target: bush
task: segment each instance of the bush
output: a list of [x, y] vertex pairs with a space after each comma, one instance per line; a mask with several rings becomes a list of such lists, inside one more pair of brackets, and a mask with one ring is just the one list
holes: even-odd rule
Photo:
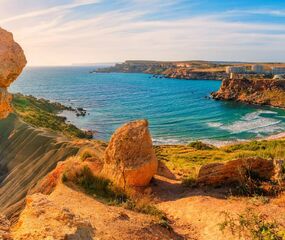
[[203, 143], [204, 142], [198, 141], [194, 141], [196, 142], [193, 142], [189, 144], [188, 145], [188, 146], [193, 148], [197, 150], [211, 150], [215, 149], [215, 147], [211, 145]]
[[192, 188], [197, 186], [197, 178], [193, 177], [194, 176], [189, 176], [189, 177], [182, 179], [182, 183], [185, 187], [189, 187]]
[[127, 197], [123, 189], [117, 187], [109, 180], [102, 177], [94, 176], [90, 169], [86, 166], [84, 166], [82, 170], [82, 171], [77, 174], [77, 178], [75, 179], [75, 183], [80, 186], [84, 188], [84, 189], [87, 193], [107, 202], [107, 203], [112, 204], [120, 204], [126, 201]]
[[280, 226], [274, 221], [268, 221], [265, 215], [255, 214], [252, 209], [247, 209], [244, 213], [234, 216], [227, 212], [221, 212], [224, 218], [223, 222], [219, 224], [220, 230], [223, 231], [227, 230], [234, 236], [239, 235], [237, 236], [241, 239], [264, 240], [284, 240], [285, 236], [284, 230], [284, 226]]

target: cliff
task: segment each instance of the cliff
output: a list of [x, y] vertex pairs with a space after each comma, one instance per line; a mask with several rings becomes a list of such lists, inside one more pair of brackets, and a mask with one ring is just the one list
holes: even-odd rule
[[219, 100], [231, 100], [243, 102], [253, 104], [267, 105], [276, 107], [285, 108], [285, 80], [260, 79], [256, 80], [240, 79], [224, 79], [220, 88], [219, 91], [212, 93], [212, 98]]
[[56, 166], [57, 162], [65, 160], [69, 156], [76, 154], [79, 147], [72, 143], [67, 139], [62, 136], [31, 127], [22, 121], [14, 114], [10, 114], [8, 118], [0, 121], [0, 206], [0, 212], [10, 217], [18, 214], [24, 202], [24, 199], [29, 189], [33, 186]]

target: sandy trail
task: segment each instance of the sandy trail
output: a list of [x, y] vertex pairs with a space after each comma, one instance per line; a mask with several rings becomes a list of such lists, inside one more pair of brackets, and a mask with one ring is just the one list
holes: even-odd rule
[[206, 189], [186, 189], [179, 184], [179, 182], [171, 181], [167, 179], [159, 177], [156, 181], [156, 185], [154, 188], [154, 193], [158, 201], [157, 206], [166, 213], [169, 218], [174, 222], [173, 226], [175, 231], [180, 234], [184, 234], [188, 232], [188, 239], [207, 240], [237, 240], [238, 236], [232, 236], [227, 232], [225, 236], [220, 230], [218, 224], [222, 222], [223, 218], [221, 212], [226, 211], [232, 214], [240, 214], [248, 208], [254, 208], [256, 212], [268, 215], [270, 219], [274, 219], [283, 224], [285, 223], [285, 195], [278, 197], [280, 198], [273, 199], [267, 204], [262, 203], [261, 200], [252, 201], [254, 200], [249, 198], [234, 197], [226, 198], [225, 195], [225, 190], [221, 189], [208, 190]]

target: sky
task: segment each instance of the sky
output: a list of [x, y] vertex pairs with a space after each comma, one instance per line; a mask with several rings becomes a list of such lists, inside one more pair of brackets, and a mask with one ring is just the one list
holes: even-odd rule
[[84, 63], [104, 63], [138, 59], [149, 60], [197, 60], [285, 62], [285, 0], [174, 0], [36, 0], [0, 0], [0, 26], [12, 32], [16, 40], [23, 48], [28, 60], [28, 64], [41, 66], [50, 65], [54, 66]]

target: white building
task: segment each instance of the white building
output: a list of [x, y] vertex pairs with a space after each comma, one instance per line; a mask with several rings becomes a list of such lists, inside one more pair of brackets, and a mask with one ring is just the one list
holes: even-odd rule
[[285, 67], [272, 67], [272, 74], [275, 75], [280, 75], [285, 74]]
[[285, 80], [285, 76], [283, 75], [274, 75], [273, 79], [276, 80]]
[[259, 65], [255, 64], [257, 65], [252, 65], [251, 69], [252, 71], [253, 72], [259, 74], [260, 74], [264, 73], [264, 69], [263, 65]]
[[246, 73], [246, 67], [240, 66], [230, 66], [226, 67], [226, 73], [231, 74], [231, 73], [235, 73], [239, 74]]

